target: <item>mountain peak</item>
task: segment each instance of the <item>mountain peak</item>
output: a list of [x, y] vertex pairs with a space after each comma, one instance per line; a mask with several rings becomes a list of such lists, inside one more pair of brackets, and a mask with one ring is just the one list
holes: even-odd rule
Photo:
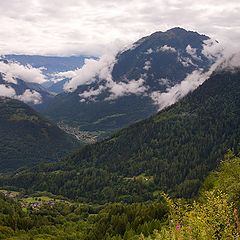
[[180, 27], [175, 27], [173, 28], [172, 28], [166, 31], [167, 32], [186, 32], [184, 33], [189, 32], [185, 29]]

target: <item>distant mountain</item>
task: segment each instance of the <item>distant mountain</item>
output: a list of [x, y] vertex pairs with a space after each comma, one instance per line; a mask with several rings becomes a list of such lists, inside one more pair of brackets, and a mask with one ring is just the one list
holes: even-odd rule
[[48, 191], [84, 201], [96, 201], [100, 202], [113, 201], [124, 201], [128, 202], [148, 200], [158, 196], [159, 191], [164, 191], [174, 196], [181, 196], [188, 197], [195, 196], [203, 180], [211, 169], [215, 168], [226, 152], [230, 148], [239, 152], [240, 146], [240, 71], [230, 72], [223, 71], [214, 74], [201, 86], [174, 105], [162, 111], [153, 117], [135, 124], [116, 133], [112, 138], [96, 144], [87, 146], [57, 164], [41, 166], [27, 171], [19, 172], [15, 175], [0, 180], [0, 185], [9, 185], [30, 190]]
[[[164, 32], [156, 32], [149, 36], [143, 38], [133, 44], [133, 47], [117, 55], [117, 63], [113, 66], [112, 76], [115, 81], [119, 81], [123, 79], [138, 79], [145, 74], [147, 74], [146, 85], [150, 86], [152, 90], [164, 90], [168, 87], [180, 82], [190, 73], [194, 70], [201, 68], [205, 68], [209, 67], [210, 62], [208, 58], [202, 53], [204, 41], [209, 40], [209, 36], [201, 35], [196, 32], [187, 31], [181, 28], [174, 28]], [[163, 79], [167, 80], [164, 83]]]
[[[86, 58], [93, 58], [95, 57], [85, 56], [71, 56], [67, 57], [51, 56], [29, 55], [18, 55], [12, 54], [14, 55], [4, 55], [5, 59], [12, 61], [16, 61], [24, 65], [28, 65], [29, 64], [34, 67], [37, 68], [43, 68], [43, 73], [47, 75], [49, 77], [49, 81], [52, 77], [50, 75], [55, 73], [68, 71], [77, 69], [82, 67]], [[66, 81], [66, 79], [56, 83], [51, 81], [44, 84], [43, 86], [51, 92], [55, 93], [59, 93], [63, 92], [63, 86]]]
[[55, 161], [79, 146], [79, 143], [74, 139], [61, 130], [55, 125], [43, 118], [27, 105], [17, 100], [0, 97], [0, 167], [1, 171], [11, 170], [26, 166], [32, 166], [33, 164], [52, 161]]
[[[118, 54], [112, 70], [112, 78], [115, 83], [120, 83], [120, 89], [125, 84], [129, 84], [133, 80], [138, 81], [142, 81], [142, 86], [145, 90], [144, 93], [136, 94], [126, 94], [115, 99], [107, 100], [111, 96], [108, 87], [104, 87], [106, 80], [102, 79], [86, 85], [79, 86], [76, 91], [69, 93], [62, 93], [44, 104], [36, 107], [36, 109], [56, 122], [63, 121], [73, 125], [78, 125], [82, 130], [94, 131], [98, 130], [111, 132], [148, 117], [157, 112], [158, 108], [154, 103], [151, 94], [156, 91], [163, 92], [185, 79], [187, 75], [198, 69], [208, 69], [213, 62], [202, 53], [205, 41], [209, 40], [209, 37], [179, 28], [175, 28], [164, 32], [157, 32], [149, 36], [145, 37], [134, 43], [132, 47]], [[92, 92], [94, 99], [84, 99], [82, 95], [90, 95], [88, 91]], [[116, 91], [120, 91], [117, 87]]]

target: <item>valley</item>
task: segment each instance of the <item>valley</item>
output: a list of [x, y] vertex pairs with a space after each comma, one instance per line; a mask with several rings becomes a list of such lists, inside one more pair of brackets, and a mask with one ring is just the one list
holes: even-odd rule
[[29, 0], [17, 1], [10, 0], [0, 5], [2, 24], [0, 38], [0, 239], [13, 240], [227, 240], [240, 238], [240, 56], [238, 48], [240, 35], [237, 11], [239, 5], [233, 2], [213, 4], [206, 0], [202, 2], [172, 1], [118, 1], [59, 1]]

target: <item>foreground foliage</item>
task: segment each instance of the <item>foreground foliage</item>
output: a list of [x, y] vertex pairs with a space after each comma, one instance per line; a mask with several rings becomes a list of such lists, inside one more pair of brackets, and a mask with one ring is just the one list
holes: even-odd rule
[[52, 206], [41, 208], [37, 211], [29, 208], [24, 212], [17, 199], [9, 199], [0, 194], [0, 239], [18, 239], [31, 240], [48, 239], [63, 240], [67, 239], [72, 240], [78, 239], [85, 240], [166, 240], [201, 240], [238, 239], [240, 235], [239, 206], [240, 189], [236, 186], [240, 177], [240, 171], [237, 170], [240, 166], [240, 159], [229, 152], [216, 171], [210, 174], [203, 185], [202, 192], [199, 198], [194, 200], [178, 199], [172, 199], [163, 193], [163, 199], [157, 202], [151, 202], [130, 204], [118, 203], [111, 203], [104, 205], [94, 205], [69, 202], [66, 201], [58, 202]]

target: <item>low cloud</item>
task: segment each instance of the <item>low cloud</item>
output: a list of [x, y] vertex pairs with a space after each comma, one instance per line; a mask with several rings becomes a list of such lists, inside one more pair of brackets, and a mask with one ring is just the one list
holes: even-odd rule
[[15, 62], [10, 62], [6, 63], [2, 61], [0, 63], [0, 72], [4, 74], [4, 80], [10, 83], [12, 83], [16, 84], [16, 78], [18, 78], [26, 82], [40, 83], [38, 84], [40, 84], [48, 80], [46, 78], [45, 76], [42, 72], [42, 69], [36, 68], [31, 67], [33, 66], [27, 65], [25, 66]]
[[106, 88], [106, 86], [98, 86], [100, 87], [96, 89], [92, 88], [88, 90], [83, 92], [84, 93], [82, 93], [78, 95], [82, 98], [81, 101], [84, 102], [85, 102], [84, 99], [88, 99], [89, 100], [94, 101], [96, 96], [100, 95]]
[[133, 94], [138, 95], [143, 93], [147, 91], [147, 87], [145, 86], [144, 85], [144, 79], [141, 78], [137, 80], [132, 80], [127, 83], [123, 82], [115, 83], [117, 82], [112, 81], [108, 84], [109, 90], [111, 94], [106, 100], [114, 100], [118, 98], [126, 95]]
[[177, 51], [175, 48], [167, 45], [165, 45], [163, 46], [156, 51], [161, 52], [169, 52], [176, 53]]
[[83, 85], [88, 85], [98, 80], [98, 79], [111, 80], [111, 74], [112, 68], [115, 62], [115, 55], [113, 54], [107, 54], [103, 56], [98, 60], [92, 59], [86, 59], [84, 64], [82, 68], [75, 71], [74, 71], [63, 73], [58, 74], [65, 77], [70, 77], [71, 74], [73, 76], [70, 81], [65, 84], [64, 89], [64, 90], [68, 92], [72, 92], [76, 90], [78, 86]]
[[227, 50], [223, 48], [223, 46], [216, 41], [215, 41], [211, 39], [207, 39], [209, 40], [205, 40], [203, 46], [202, 54], [210, 60], [214, 62], [215, 61], [218, 59], [219, 59], [225, 55], [229, 55], [226, 53], [228, 52]]
[[34, 90], [27, 89], [22, 95], [17, 96], [13, 97], [15, 98], [26, 103], [37, 104], [43, 103], [42, 102], [42, 98], [41, 94]]
[[[100, 94], [106, 91], [110, 94], [105, 100], [111, 101], [123, 96], [133, 94], [139, 95], [142, 94], [147, 95], [152, 98], [153, 102], [158, 106], [160, 110], [173, 104], [190, 92], [194, 90], [210, 77], [210, 76], [215, 70], [225, 68], [230, 66], [233, 68], [239, 65], [240, 59], [240, 55], [233, 54], [233, 50], [225, 49], [215, 41], [209, 40], [204, 42], [203, 47], [202, 54], [212, 61], [212, 65], [208, 71], [204, 71], [203, 69], [195, 69], [192, 73], [187, 75], [185, 79], [180, 83], [170, 88], [170, 80], [163, 78], [159, 80], [159, 84], [162, 85], [169, 86], [165, 92], [156, 91], [152, 91], [145, 81], [147, 74], [143, 74], [140, 79], [118, 79], [123, 81], [115, 82], [112, 78], [112, 71], [113, 67], [116, 62], [116, 57], [117, 51], [105, 55], [97, 60], [91, 59], [87, 59], [84, 66], [80, 69], [73, 71], [63, 73], [59, 73], [59, 76], [63, 77], [73, 77], [65, 86], [65, 91], [72, 92], [82, 85], [93, 85], [87, 90], [79, 94], [81, 102], [91, 101], [95, 101]], [[197, 67], [193, 62], [194, 59], [200, 61], [201, 59], [197, 54], [197, 50], [189, 45], [186, 49], [186, 53], [188, 53], [190, 57], [184, 57], [177, 53], [178, 61], [182, 63], [183, 66], [187, 67], [191, 65]], [[164, 45], [161, 51], [177, 52], [176, 49], [166, 45]], [[151, 61], [146, 61], [143, 68], [147, 71], [151, 68]], [[151, 53], [153, 49], [149, 49], [146, 53]]]
[[15, 90], [10, 86], [8, 86], [4, 84], [0, 84], [0, 96], [2, 97], [6, 97], [19, 100], [24, 102], [27, 103], [36, 104], [40, 104], [42, 101], [42, 96], [37, 91], [28, 89], [21, 95], [17, 95]]
[[[161, 110], [175, 103], [189, 93], [193, 91], [198, 87], [204, 83], [211, 75], [215, 71], [220, 71], [226, 69], [231, 71], [235, 71], [236, 69], [240, 67], [240, 52], [236, 53], [234, 49], [225, 48], [224, 50], [222, 46], [217, 46], [212, 41], [209, 45], [209, 41], [205, 46], [203, 51], [208, 58], [216, 61], [215, 62], [206, 73], [201, 69], [195, 70], [190, 74], [180, 83], [170, 88], [168, 88], [166, 92], [153, 91], [150, 96], [154, 102], [159, 108]], [[213, 47], [213, 49], [210, 48]]]
[[201, 57], [197, 56], [197, 49], [196, 48], [192, 48], [189, 44], [186, 48], [186, 52], [195, 60], [200, 61], [202, 60]]
[[179, 62], [185, 67], [194, 66], [195, 67], [199, 67], [197, 65], [193, 63], [192, 59], [191, 59], [187, 57], [185, 57], [178, 55], [178, 62]]
[[143, 69], [147, 71], [151, 68], [151, 62], [150, 61], [146, 61]]
[[16, 93], [14, 89], [9, 86], [3, 85], [5, 84], [0, 84], [0, 96], [5, 97], [7, 97], [12, 98], [16, 96]]
[[161, 110], [164, 108], [173, 104], [190, 92], [194, 90], [206, 80], [211, 74], [211, 72], [204, 73], [203, 70], [195, 70], [190, 74], [179, 84], [178, 84], [171, 88], [167, 89], [167, 91], [162, 93], [158, 91], [152, 92], [150, 95], [155, 104], [159, 106], [159, 110]]

